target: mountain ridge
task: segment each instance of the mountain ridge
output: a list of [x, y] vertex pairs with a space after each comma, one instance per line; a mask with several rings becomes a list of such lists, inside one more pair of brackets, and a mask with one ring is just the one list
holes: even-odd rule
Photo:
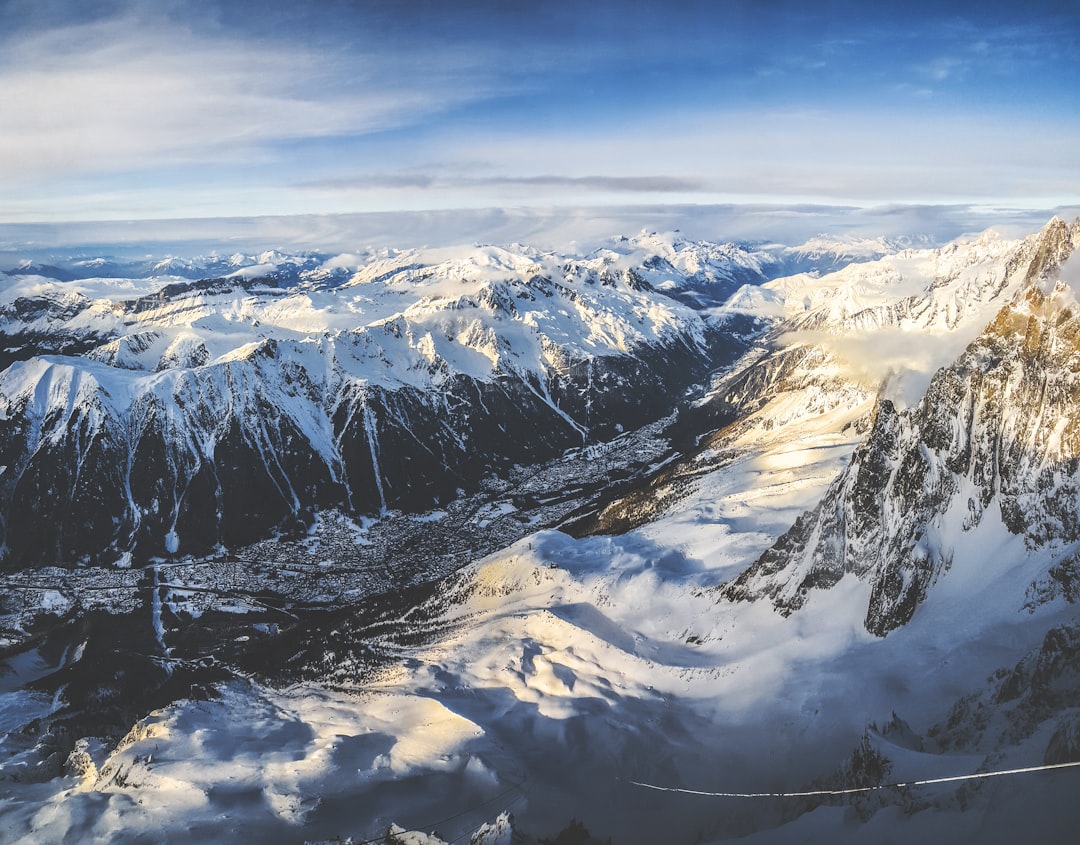
[[[976, 528], [993, 504], [1010, 534], [1023, 536], [1030, 549], [1070, 544], [1080, 538], [1075, 511], [1077, 448], [1075, 428], [1070, 423], [1080, 392], [1074, 374], [1079, 362], [1077, 300], [1068, 285], [1055, 279], [1055, 273], [1080, 244], [1080, 225], [1052, 221], [1044, 230], [1028, 264], [1014, 269], [1022, 275], [1022, 286], [954, 365], [938, 371], [921, 403], [902, 413], [888, 400], [879, 401], [869, 437], [857, 448], [850, 465], [815, 510], [804, 515], [768, 552], [723, 591], [726, 597], [739, 600], [767, 594], [781, 612], [791, 613], [804, 603], [810, 590], [830, 587], [848, 572], [873, 583], [865, 627], [881, 637], [909, 621], [936, 581], [951, 566], [953, 537]], [[1067, 583], [1073, 564], [1062, 560], [1054, 571]]]

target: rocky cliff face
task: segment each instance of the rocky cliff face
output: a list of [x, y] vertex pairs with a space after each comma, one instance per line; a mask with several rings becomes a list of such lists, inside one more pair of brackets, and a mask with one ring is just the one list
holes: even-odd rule
[[[1080, 396], [1080, 308], [1070, 287], [1058, 280], [1060, 266], [1080, 243], [1080, 225], [1055, 221], [1045, 229], [1024, 263], [1012, 270], [1023, 275], [1023, 288], [952, 366], [938, 371], [921, 403], [901, 413], [887, 399], [879, 402], [870, 433], [817, 508], [801, 517], [754, 565], [722, 591], [730, 599], [770, 598], [783, 614], [801, 608], [811, 590], [830, 587], [849, 572], [871, 584], [866, 629], [882, 636], [908, 621], [941, 574], [951, 566], [956, 537], [997, 515], [1011, 533], [1023, 536], [1028, 548], [1063, 549], [1080, 539], [1077, 498], [1080, 482], [1080, 429], [1074, 415]], [[1074, 594], [1075, 558], [1066, 554], [1041, 581], [1044, 596], [1062, 592]]]
[[745, 335], [754, 347], [730, 370], [717, 374], [704, 397], [683, 409], [669, 432], [684, 457], [667, 463], [628, 493], [621, 491], [598, 512], [589, 514], [571, 527], [577, 533], [625, 531], [643, 525], [692, 494], [699, 478], [735, 460], [749, 448], [802, 437], [809, 429], [852, 444], [869, 430], [877, 398], [891, 396], [911, 402], [920, 398], [935, 368], [952, 362], [955, 356], [1020, 289], [1069, 252], [1069, 227], [1057, 220], [1044, 231], [1021, 240], [1005, 240], [992, 231], [936, 249], [907, 249], [877, 260], [853, 262], [829, 274], [803, 273], [741, 288], [718, 313], [759, 321], [758, 333]]

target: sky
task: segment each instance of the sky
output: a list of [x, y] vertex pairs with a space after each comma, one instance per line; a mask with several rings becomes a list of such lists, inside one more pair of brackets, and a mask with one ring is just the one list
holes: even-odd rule
[[312, 0], [0, 0], [0, 224], [476, 210], [741, 204], [870, 208], [945, 206], [972, 208], [1044, 209], [1077, 204], [1080, 195], [1080, 2], [880, 2], [756, 0], [595, 0], [584, 2]]

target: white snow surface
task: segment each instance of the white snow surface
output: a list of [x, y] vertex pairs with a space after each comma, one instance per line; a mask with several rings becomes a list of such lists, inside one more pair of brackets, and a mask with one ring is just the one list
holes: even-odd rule
[[[947, 705], [1038, 644], [1048, 626], [1074, 620], [1076, 611], [1060, 597], [1031, 611], [1022, 606], [1025, 590], [1045, 569], [1046, 559], [1004, 528], [992, 505], [975, 529], [965, 529], [961, 513], [948, 514], [940, 526], [954, 559], [910, 624], [880, 639], [863, 627], [868, 587], [850, 574], [832, 589], [814, 591], [803, 608], [783, 618], [767, 602], [728, 604], [714, 590], [755, 560], [802, 512], [816, 503], [849, 456], [874, 393], [843, 386], [816, 405], [797, 389], [777, 396], [729, 442], [735, 456], [701, 478], [679, 508], [628, 534], [574, 539], [555, 530], [534, 534], [456, 573], [440, 591], [431, 642], [399, 649], [395, 666], [352, 688], [307, 684], [279, 691], [239, 681], [224, 686], [216, 702], [178, 702], [143, 719], [86, 781], [71, 777], [0, 794], [5, 842], [203, 840], [208, 836], [274, 842], [383, 835], [392, 824], [430, 834], [429, 822], [462, 813], [439, 829], [439, 839], [453, 842], [510, 807], [523, 829], [550, 836], [574, 816], [616, 843], [719, 841], [749, 819], [768, 828], [747, 841], [941, 841], [978, 835], [997, 842], [983, 815], [882, 813], [860, 826], [842, 808], [822, 807], [785, 827], [782, 804], [760, 809], [641, 790], [629, 780], [712, 791], [797, 790], [841, 766], [871, 720], [886, 721], [894, 710], [920, 731], [944, 717]], [[139, 330], [200, 338], [216, 361], [245, 357], [259, 332], [296, 341], [290, 355], [310, 369], [330, 360], [367, 378], [431, 381], [428, 375], [408, 374], [417, 354], [448, 361], [462, 372], [490, 373], [495, 366], [540, 366], [544, 353], [541, 335], [582, 351], [621, 348], [694, 319], [680, 305], [622, 287], [594, 300], [587, 277], [630, 260], [615, 247], [565, 269], [552, 255], [478, 247], [425, 264], [412, 253], [389, 254], [360, 268], [341, 291], [298, 291], [265, 302], [240, 291], [212, 303], [200, 296], [139, 314]], [[833, 352], [848, 368], [883, 331], [920, 348], [895, 365], [920, 374], [953, 357], [966, 331], [977, 332], [1019, 282], [994, 268], [1018, 245], [987, 235], [942, 251], [912, 251], [820, 278], [794, 276], [739, 295], [728, 305], [785, 317], [787, 330], [836, 336]], [[93, 380], [112, 395], [177, 376], [151, 372], [147, 365], [132, 372], [46, 360], [21, 365], [18, 375], [44, 406], [77, 379]], [[539, 306], [516, 298], [517, 316], [480, 298], [536, 271], [566, 287]], [[982, 756], [911, 754], [901, 761], [903, 778], [962, 773], [982, 764]], [[1004, 785], [988, 817], [1003, 816], [1016, 794]], [[404, 345], [388, 341], [383, 326], [401, 326]], [[912, 296], [933, 305], [917, 313], [901, 305]], [[368, 359], [393, 362], [373, 377]], [[1048, 788], [1067, 798], [1065, 775]], [[589, 316], [581, 321], [564, 320], [559, 309]], [[365, 337], [339, 353], [345, 335]], [[1042, 753], [1034, 740], [1020, 751]]]
[[[179, 702], [142, 720], [119, 749], [98, 762], [96, 780], [65, 780], [23, 789], [0, 803], [15, 843], [107, 835], [119, 843], [152, 836], [191, 843], [206, 835], [255, 837], [264, 842], [383, 834], [391, 824], [430, 833], [426, 823], [466, 811], [438, 831], [444, 841], [468, 834], [509, 804], [521, 827], [550, 836], [574, 816], [617, 842], [691, 841], [700, 832], [725, 830], [734, 808], [635, 788], [628, 780], [708, 790], [794, 790], [837, 768], [871, 720], [886, 721], [893, 710], [921, 729], [943, 717], [942, 704], [979, 686], [987, 675], [1037, 644], [1047, 626], [1073, 616], [1061, 600], [1029, 614], [1019, 604], [1040, 563], [996, 520], [987, 518], [971, 533], [955, 524], [953, 565], [909, 626], [880, 640], [862, 627], [868, 587], [851, 576], [786, 619], [763, 603], [729, 605], [711, 590], [747, 565], [822, 493], [854, 444], [848, 408], [789, 421], [767, 438], [754, 426], [741, 439], [742, 458], [705, 477], [686, 507], [626, 536], [574, 539], [554, 530], [534, 535], [457, 573], [442, 590], [441, 635], [428, 644], [400, 650], [397, 666], [352, 689], [331, 690], [313, 683], [278, 691], [236, 681], [214, 702]], [[915, 755], [913, 775], [961, 774], [981, 764], [980, 757]], [[825, 809], [798, 819], [794, 831], [832, 830], [843, 821]], [[940, 822], [892, 818], [900, 831], [941, 831]], [[866, 842], [890, 822], [887, 812], [858, 835]], [[946, 830], [971, 830], [971, 818], [950, 819]], [[763, 817], [780, 825], [779, 807]]]
[[[432, 643], [401, 650], [398, 666], [348, 691], [307, 684], [281, 691], [235, 681], [213, 702], [180, 702], [148, 716], [99, 766], [94, 782], [66, 780], [20, 789], [0, 801], [11, 842], [38, 842], [107, 836], [119, 843], [154, 836], [178, 842], [233, 835], [280, 843], [338, 835], [377, 836], [394, 823], [410, 829], [481, 804], [439, 832], [446, 840], [474, 829], [503, 808], [486, 802], [501, 793], [525, 829], [551, 834], [574, 816], [621, 842], [685, 841], [721, 823], [724, 807], [636, 789], [626, 779], [706, 790], [794, 790], [836, 768], [870, 720], [886, 721], [893, 710], [921, 729], [942, 716], [940, 704], [978, 687], [989, 673], [1037, 644], [1048, 624], [1073, 615], [1060, 601], [1030, 614], [1019, 606], [1037, 563], [998, 520], [985, 519], [975, 532], [956, 531], [954, 564], [910, 625], [880, 640], [862, 627], [867, 588], [852, 575], [785, 620], [766, 603], [726, 605], [710, 589], [766, 548], [785, 521], [774, 514], [820, 496], [835, 461], [836, 434], [807, 431], [799, 439], [781, 440], [708, 479], [694, 507], [628, 535], [575, 540], [554, 530], [536, 534], [459, 572], [446, 585], [440, 635]], [[960, 775], [981, 762], [958, 754], [932, 764]], [[804, 464], [812, 471], [792, 481], [792, 470]], [[706, 489], [714, 494], [715, 509], [705, 513]]]
[[934, 372], [953, 361], [1005, 304], [1028, 282], [1025, 273], [1047, 227], [1024, 239], [1005, 239], [992, 230], [933, 249], [904, 249], [876, 260], [850, 264], [827, 276], [802, 274], [775, 279], [760, 286], [742, 286], [720, 310], [754, 314], [778, 320], [783, 344], [825, 347], [846, 369], [848, 377], [874, 389], [885, 382], [885, 395], [904, 406], [914, 404], [922, 396]]
[[[10, 333], [63, 331], [114, 336], [84, 358], [18, 363], [5, 371], [0, 389], [9, 400], [45, 390], [38, 383], [49, 371], [66, 380], [84, 378], [100, 384], [103, 399], [121, 414], [132, 397], [158, 391], [178, 378], [165, 372], [249, 361], [269, 342], [277, 343], [281, 356], [331, 392], [343, 382], [434, 389], [456, 373], [488, 381], [503, 373], [543, 375], [581, 358], [630, 353], [640, 346], [685, 338], [701, 343], [706, 315], [633, 281], [630, 272], [647, 256], [644, 246], [631, 244], [576, 260], [519, 246], [387, 252], [358, 257], [332, 257], [293, 287], [222, 285], [159, 296], [168, 285], [188, 284], [172, 276], [141, 279], [88, 279], [66, 282], [17, 275], [0, 292], [0, 307], [31, 296], [78, 312], [71, 316], [42, 315], [30, 320], [7, 316], [4, 329]], [[231, 276], [256, 279], [278, 266], [270, 263], [245, 266]], [[670, 267], [649, 273], [657, 283], [683, 278], [681, 272]], [[326, 282], [320, 273], [351, 267], [347, 280]], [[711, 247], [699, 244], [683, 262], [700, 269], [699, 253]], [[87, 362], [107, 363], [109, 371]]]

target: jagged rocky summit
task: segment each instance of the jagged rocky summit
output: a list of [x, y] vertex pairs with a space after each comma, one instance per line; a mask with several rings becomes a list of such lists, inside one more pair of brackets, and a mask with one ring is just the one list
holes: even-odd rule
[[1075, 291], [1058, 277], [1061, 267], [1080, 244], [1080, 221], [1071, 225], [1055, 219], [1023, 257], [1005, 268], [1018, 280], [1014, 296], [952, 365], [938, 370], [921, 402], [901, 412], [886, 398], [878, 402], [870, 432], [817, 507], [807, 513], [749, 568], [723, 590], [726, 597], [741, 600], [767, 596], [785, 615], [803, 606], [812, 590], [830, 588], [850, 573], [871, 585], [865, 624], [870, 632], [883, 636], [908, 622], [941, 575], [952, 566], [955, 547], [964, 535], [974, 535], [983, 524], [995, 522], [1053, 561], [1045, 578], [1033, 579], [1031, 595], [1077, 597], [1080, 470], [1080, 428], [1075, 417], [1080, 397], [1080, 310]]

